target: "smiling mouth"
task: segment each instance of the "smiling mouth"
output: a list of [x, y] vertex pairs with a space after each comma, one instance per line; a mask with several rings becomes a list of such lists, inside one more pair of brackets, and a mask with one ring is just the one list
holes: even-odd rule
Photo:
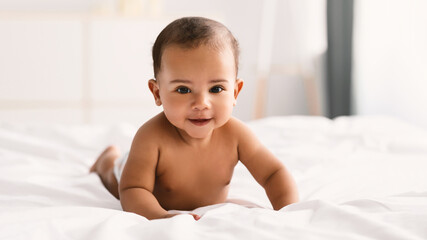
[[203, 126], [207, 124], [212, 120], [210, 119], [189, 119], [189, 121], [193, 124], [197, 126]]

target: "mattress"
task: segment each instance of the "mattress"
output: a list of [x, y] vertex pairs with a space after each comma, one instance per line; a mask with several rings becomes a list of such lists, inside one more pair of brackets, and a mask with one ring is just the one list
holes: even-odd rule
[[393, 118], [385, 117], [341, 117], [331, 120], [323, 117], [289, 116], [267, 118], [247, 123], [264, 144], [284, 163], [296, 180], [301, 201], [287, 206], [277, 211], [273, 211], [264, 191], [256, 182], [242, 164], [238, 164], [234, 172], [227, 202], [199, 208], [190, 212], [203, 216], [196, 222], [191, 215], [185, 214], [171, 218], [150, 221], [139, 215], [122, 211], [120, 203], [103, 186], [97, 174], [88, 172], [98, 154], [108, 145], [115, 144], [125, 151], [129, 148], [134, 134], [139, 126], [126, 123], [110, 125], [47, 125], [0, 123], [0, 239], [233, 239], [427, 239], [427, 131]]

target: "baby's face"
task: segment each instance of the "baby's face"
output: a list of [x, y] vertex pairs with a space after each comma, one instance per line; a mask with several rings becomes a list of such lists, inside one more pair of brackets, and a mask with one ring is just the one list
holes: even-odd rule
[[155, 102], [159, 105], [162, 104], [166, 116], [171, 123], [179, 129], [193, 138], [204, 138], [210, 135], [213, 129], [217, 128], [223, 125], [230, 119], [233, 107], [236, 102], [236, 98], [243, 84], [242, 80], [236, 80], [236, 74], [234, 58], [231, 50], [227, 48], [220, 51], [212, 49], [206, 46], [202, 45], [194, 49], [184, 49], [178, 46], [173, 45], [167, 47], [163, 52], [161, 69], [157, 76], [157, 86], [159, 89], [159, 100]]

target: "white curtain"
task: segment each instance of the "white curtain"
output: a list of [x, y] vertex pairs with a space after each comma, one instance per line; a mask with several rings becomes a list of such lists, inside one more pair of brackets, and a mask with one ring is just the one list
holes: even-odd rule
[[264, 0], [264, 9], [261, 24], [258, 66], [258, 78], [259, 86], [266, 85], [263, 93], [258, 93], [258, 100], [263, 101], [257, 110], [264, 113], [257, 117], [272, 115], [285, 115], [306, 114], [319, 115], [323, 114], [324, 96], [323, 77], [324, 69], [323, 62], [327, 46], [326, 31], [326, 0], [282, 0], [278, 1]]
[[354, 15], [353, 80], [354, 114], [367, 115], [391, 115], [427, 128], [427, 93], [427, 1], [423, 0], [355, 0]]

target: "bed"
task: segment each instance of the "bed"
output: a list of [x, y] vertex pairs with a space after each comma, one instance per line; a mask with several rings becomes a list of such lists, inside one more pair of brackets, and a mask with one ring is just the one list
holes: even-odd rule
[[106, 125], [44, 125], [0, 123], [0, 239], [241, 239], [427, 239], [427, 132], [397, 119], [386, 117], [340, 117], [333, 120], [321, 117], [290, 116], [286, 117], [271, 117], [247, 123], [270, 150], [279, 157], [295, 177], [300, 193], [301, 202], [287, 206], [278, 211], [273, 211], [265, 194], [242, 165], [237, 164], [230, 187], [229, 198], [226, 203], [196, 209], [192, 211], [203, 216], [198, 222], [189, 215], [179, 215], [169, 219], [150, 221], [138, 215], [122, 211], [120, 204], [103, 186], [98, 176], [88, 171], [95, 158], [108, 144], [115, 144], [125, 150], [129, 147], [133, 136], [138, 126], [126, 123]]

